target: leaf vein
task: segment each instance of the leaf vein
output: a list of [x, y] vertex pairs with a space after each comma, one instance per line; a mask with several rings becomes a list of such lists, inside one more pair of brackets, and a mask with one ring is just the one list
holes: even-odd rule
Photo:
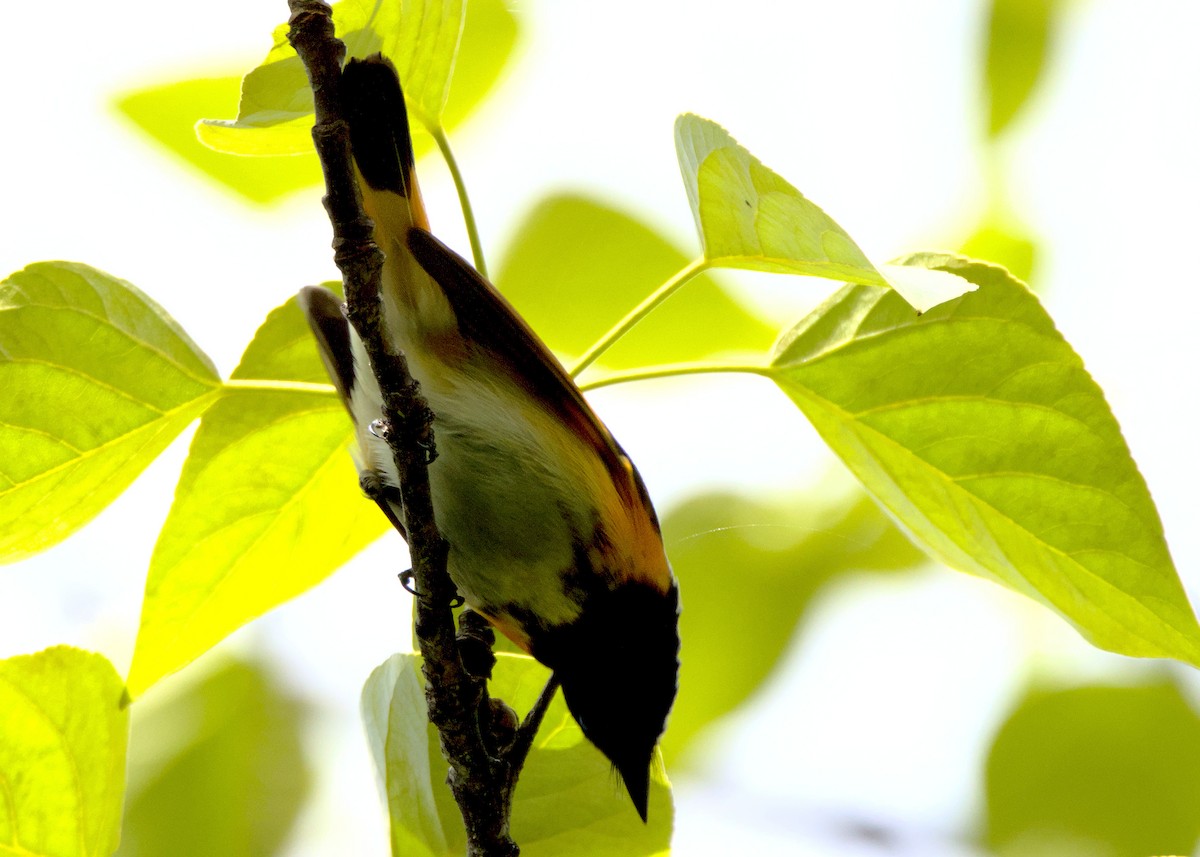
[[38, 700], [26, 693], [0, 672], [0, 681], [7, 685], [18, 696], [25, 699], [31, 708], [40, 715], [53, 733], [58, 737], [61, 751], [71, 769], [72, 789], [75, 794], [77, 811], [79, 815], [76, 832], [80, 854], [87, 854], [86, 839], [87, 824], [86, 819], [87, 808], [81, 774], [74, 753], [70, 751], [70, 742], [64, 731]]
[[[291, 497], [277, 508], [242, 517], [219, 528], [192, 545], [171, 567], [176, 568], [180, 565], [202, 544], [212, 539], [220, 533], [242, 521], [265, 516], [270, 516], [278, 520], [291, 506], [297, 504], [306, 491], [340, 456], [341, 449], [339, 446], [337, 453], [329, 455], [326, 460], [313, 470], [311, 477], [307, 479], [301, 489], [293, 493]], [[206, 590], [202, 598], [194, 603], [191, 610], [182, 623], [183, 628], [190, 627], [201, 610], [214, 596], [216, 592], [254, 548], [266, 538], [271, 531], [271, 526], [264, 528], [244, 550], [240, 552], [238, 560], [228, 565]]]
[[133, 436], [148, 429], [156, 424], [161, 424], [161, 428], [152, 433], [146, 443], [137, 449], [144, 448], [163, 430], [175, 415], [206, 398], [217, 398], [220, 394], [220, 389], [214, 389], [162, 413], [160, 417], [142, 424], [136, 428], [83, 452], [80, 456], [55, 466], [19, 483], [15, 484], [0, 492], [0, 499], [12, 492], [74, 466], [105, 451], [109, 448], [116, 446]]
[[[76, 456], [82, 455], [84, 451], [76, 447], [62, 438], [52, 434], [47, 430], [25, 425], [0, 420], [0, 428], [7, 429], [23, 433], [42, 437], [45, 439], [56, 443], [76, 454]], [[0, 475], [3, 475], [4, 471], [0, 471]]]
[[[1195, 640], [1175, 625], [1173, 621], [1144, 603], [1131, 594], [1124, 591], [1070, 554], [1046, 542], [1002, 510], [970, 491], [964, 485], [958, 487], [970, 500], [990, 510], [1000, 519], [1006, 521], [1027, 535], [1046, 550], [1063, 558], [1072, 566], [1110, 590], [1118, 596], [1133, 603], [1160, 620], [1165, 630], [1178, 639], [1183, 650], [1190, 652], [1193, 662], [1198, 662], [1198, 649]], [[816, 395], [810, 390], [797, 384], [793, 386], [819, 404], [822, 403], [852, 431], [867, 432], [899, 450], [902, 454], [913, 455], [912, 451], [885, 434], [854, 418], [835, 403]], [[1157, 648], [1161, 647], [1122, 619], [1113, 616], [1110, 611], [1105, 611], [1106, 618], [1129, 631], [1132, 637], [1151, 644]], [[945, 484], [952, 484], [953, 480], [943, 471], [922, 459], [916, 458]], [[1016, 566], [1008, 564], [1030, 585], [1041, 595], [1041, 589]], [[891, 512], [902, 520], [901, 516], [885, 502]], [[873, 461], [880, 463], [879, 458], [872, 453]]]

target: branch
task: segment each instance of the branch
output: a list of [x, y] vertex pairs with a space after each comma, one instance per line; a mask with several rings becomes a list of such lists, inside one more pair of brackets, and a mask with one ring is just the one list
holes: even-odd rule
[[[475, 675], [464, 667], [450, 605], [457, 591], [446, 570], [447, 544], [435, 526], [427, 467], [434, 457], [433, 415], [408, 371], [404, 356], [390, 351], [379, 313], [383, 255], [372, 238], [373, 225], [364, 212], [353, 169], [348, 130], [338, 98], [338, 85], [346, 47], [335, 37], [329, 6], [319, 0], [288, 0], [291, 12], [289, 39], [307, 69], [314, 97], [315, 119], [313, 138], [327, 185], [324, 203], [333, 227], [334, 259], [343, 275], [349, 320], [362, 340], [383, 396], [383, 418], [379, 430], [391, 448], [400, 478], [402, 506], [417, 592], [415, 630], [423, 659], [429, 718], [438, 730], [442, 750], [450, 766], [449, 783], [464, 819], [469, 857], [515, 857], [520, 851], [508, 833], [514, 779], [508, 746], [495, 745], [496, 725], [503, 725], [512, 710], [487, 696], [485, 675]], [[388, 501], [378, 494], [375, 498], [386, 515], [396, 523]], [[506, 745], [531, 743], [518, 733]], [[493, 740], [493, 753], [487, 750], [485, 735]]]

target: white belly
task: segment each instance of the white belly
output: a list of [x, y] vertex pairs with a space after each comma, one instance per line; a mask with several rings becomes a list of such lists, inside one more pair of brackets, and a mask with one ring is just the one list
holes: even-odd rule
[[[579, 614], [579, 604], [565, 575], [574, 568], [580, 545], [590, 546], [598, 520], [586, 485], [610, 490], [609, 477], [594, 454], [568, 434], [568, 430], [520, 389], [483, 384], [468, 374], [455, 374], [455, 384], [439, 382], [444, 373], [430, 370], [410, 355], [410, 368], [435, 415], [434, 434], [437, 455], [428, 469], [436, 524], [450, 546], [447, 570], [467, 602], [488, 612], [508, 612], [513, 604], [552, 624], [569, 622]], [[368, 464], [386, 473], [388, 482], [398, 484], [387, 442], [368, 434]]]

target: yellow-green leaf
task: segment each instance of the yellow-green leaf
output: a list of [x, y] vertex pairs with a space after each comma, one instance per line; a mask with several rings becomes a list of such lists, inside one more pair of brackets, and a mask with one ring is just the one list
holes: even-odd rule
[[[418, 116], [426, 127], [436, 127], [440, 124], [448, 93], [451, 75], [463, 26], [465, 0], [405, 0], [401, 7], [397, 25], [384, 31], [383, 54], [392, 59], [405, 86], [405, 99], [411, 112]], [[348, 46], [354, 44], [354, 34], [348, 33]], [[373, 0], [372, 6], [379, 7], [378, 0]], [[364, 55], [353, 49], [351, 55]]]
[[1028, 288], [1000, 268], [947, 255], [923, 254], [910, 259], [908, 264], [953, 271], [977, 284], [978, 290], [919, 316], [894, 293], [856, 285], [842, 289], [780, 341], [771, 371], [779, 384], [876, 499], [939, 559], [953, 567], [992, 579], [1054, 608], [1097, 646], [1128, 655], [1175, 658], [1200, 666], [1200, 630], [1169, 555], [1158, 514], [1102, 393]]
[[[311, 143], [311, 115], [304, 121], [296, 122], [295, 156], [266, 159], [230, 157], [220, 151], [221, 145], [204, 146], [197, 137], [196, 124], [200, 117], [232, 113], [238, 102], [242, 78], [238, 76], [192, 79], [162, 83], [122, 95], [115, 106], [147, 135], [184, 163], [252, 202], [262, 204], [271, 203], [298, 189], [318, 184], [322, 178], [319, 164]], [[252, 146], [257, 138], [251, 134], [238, 138]], [[221, 128], [211, 128], [212, 135], [227, 133]], [[262, 152], [243, 151], [242, 154], [275, 154], [271, 151]], [[287, 132], [280, 126], [273, 132], [282, 137]]]
[[435, 759], [442, 760], [438, 752], [430, 753], [426, 705], [416, 656], [396, 654], [374, 670], [364, 686], [361, 701], [361, 712], [370, 749], [390, 815], [391, 854], [395, 857], [432, 857], [449, 853], [448, 839], [455, 838], [461, 843], [465, 840], [460, 831], [455, 837], [455, 824], [461, 825], [461, 817], [454, 813], [442, 818], [435, 790], [449, 791], [443, 780], [438, 782], [432, 770]]
[[684, 183], [703, 246], [704, 257], [711, 265], [780, 273], [800, 274], [860, 284], [895, 288], [910, 304], [922, 311], [970, 290], [970, 284], [944, 272], [879, 271], [842, 228], [798, 190], [760, 162], [716, 123], [688, 113], [678, 118], [675, 128], [676, 148]]
[[1200, 837], [1200, 717], [1173, 682], [1162, 680], [1138, 687], [1089, 686], [1053, 691], [1035, 691], [1024, 698], [1000, 729], [987, 758], [985, 840], [1000, 855], [1105, 855], [1194, 854]]
[[[515, 791], [510, 832], [526, 857], [555, 857], [564, 853], [584, 857], [634, 857], [667, 854], [673, 822], [673, 808], [669, 786], [659, 770], [651, 778], [649, 824], [643, 824], [623, 791], [614, 780], [609, 763], [582, 735], [559, 694], [550, 706]], [[393, 857], [461, 855], [466, 841], [458, 811], [446, 783], [447, 765], [440, 753], [437, 732], [428, 724], [418, 655], [395, 655], [373, 672], [363, 692], [363, 714], [374, 759], [383, 782], [391, 814]], [[528, 656], [500, 653], [489, 690], [522, 713], [532, 706], [550, 673]]]
[[1019, 112], [1036, 87], [1047, 61], [1051, 45], [1053, 24], [1060, 4], [1057, 0], [992, 0], [987, 30], [986, 67], [986, 92], [989, 112], [988, 131], [992, 137], [999, 135]]
[[966, 256], [995, 263], [1004, 266], [1021, 282], [1031, 283], [1037, 252], [1036, 244], [1026, 231], [1014, 223], [1005, 223], [998, 220], [986, 220], [961, 246], [961, 253]]
[[518, 21], [506, 0], [470, 0], [466, 6], [463, 26], [457, 54], [453, 63], [448, 95], [439, 124], [451, 131], [464, 121], [486, 97], [497, 83], [517, 43], [520, 31]]
[[291, 694], [281, 676], [274, 676], [258, 663], [231, 661], [159, 706], [154, 699], [146, 711], [142, 702], [134, 710], [129, 791], [119, 857], [215, 857], [219, 855], [276, 855], [288, 838], [310, 792], [313, 778], [303, 737], [312, 706]]
[[[183, 667], [239, 627], [320, 582], [386, 529], [386, 520], [361, 494], [350, 454], [352, 430], [348, 415], [334, 392], [313, 387], [328, 380], [303, 316], [293, 299], [271, 313], [247, 349], [228, 389], [202, 420], [192, 444], [173, 503], [152, 557], [129, 685], [134, 697], [165, 675]], [[256, 377], [274, 380], [261, 385], [245, 384]]]
[[208, 358], [164, 310], [129, 283], [78, 263], [44, 262], [29, 266], [0, 283], [0, 444], [0, 561], [15, 561], [54, 545], [84, 525], [120, 494], [165, 447], [215, 399], [220, 380]]
[[0, 660], [0, 855], [7, 857], [106, 857], [114, 851], [119, 840], [129, 720], [122, 681], [110, 663], [101, 655], [61, 646], [35, 654]]
[[[468, 13], [463, 0], [344, 0], [332, 6], [336, 33], [346, 44], [348, 56], [361, 57], [380, 51], [394, 62], [402, 81], [409, 110], [429, 129], [444, 127], [443, 114], [459, 119], [491, 89], [516, 40], [516, 22], [501, 0], [473, 0]], [[275, 28], [273, 46], [263, 63], [245, 77], [236, 121], [204, 119], [195, 128], [202, 143], [224, 153], [254, 155], [310, 153], [313, 102], [303, 65], [287, 41], [287, 24]], [[460, 36], [470, 50], [458, 51]]]

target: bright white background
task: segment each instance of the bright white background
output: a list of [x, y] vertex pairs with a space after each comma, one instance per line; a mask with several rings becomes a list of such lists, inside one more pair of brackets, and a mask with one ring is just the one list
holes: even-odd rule
[[[494, 267], [519, 216], [551, 189], [586, 190], [650, 220], [691, 253], [696, 247], [670, 132], [675, 114], [691, 110], [719, 121], [754, 153], [825, 208], [877, 260], [922, 247], [953, 247], [973, 230], [983, 202], [979, 149], [982, 4], [960, 0], [840, 3], [531, 0], [512, 4], [523, 25], [520, 54], [502, 88], [454, 139]], [[727, 727], [706, 761], [706, 777], [678, 781], [678, 854], [873, 854], [875, 846], [846, 836], [853, 826], [880, 826], [897, 835], [901, 854], [968, 854], [955, 844], [981, 808], [978, 768], [991, 733], [1024, 680], [1033, 674], [1065, 680], [1138, 674], [1149, 666], [1092, 651], [1059, 620], [991, 586], [937, 568], [914, 582], [842, 583], [824, 594], [777, 678]], [[315, 189], [269, 208], [251, 207], [187, 170], [124, 122], [111, 106], [115, 96], [155, 82], [249, 70], [266, 52], [272, 27], [287, 16], [284, 0], [180, 4], [133, 0], [116, 4], [14, 4], [5, 10], [7, 38], [0, 60], [3, 111], [0, 275], [44, 258], [83, 260], [137, 284], [165, 306], [227, 374], [265, 313], [301, 285], [332, 277], [328, 227]], [[1196, 372], [1200, 359], [1195, 327], [1200, 131], [1198, 112], [1200, 7], [1189, 0], [1081, 0], [1070, 8], [1059, 51], [1035, 103], [1009, 137], [1005, 152], [1012, 200], [1040, 241], [1034, 286], [1105, 391], [1158, 504], [1181, 576], [1194, 598], [1200, 597]], [[389, 538], [325, 584], [235, 636], [232, 646], [264, 644], [321, 713], [310, 742], [322, 765], [319, 791], [294, 837], [290, 855], [386, 854], [386, 834], [357, 720], [357, 692], [372, 667], [408, 642], [407, 607], [393, 581], [400, 541]], [[599, 393], [592, 399], [642, 468], [661, 507], [699, 485], [795, 486], [826, 467], [819, 443], [794, 410], [767, 386], [725, 379], [721, 383]], [[131, 654], [145, 571], [187, 440], [177, 443], [117, 504], [72, 540], [29, 562], [0, 570], [0, 658], [63, 642], [101, 650], [123, 671]], [[463, 248], [453, 191], [432, 159], [425, 189], [436, 227]], [[827, 283], [756, 277], [750, 287], [819, 300]], [[721, 418], [742, 411], [754, 413], [751, 425]]]

